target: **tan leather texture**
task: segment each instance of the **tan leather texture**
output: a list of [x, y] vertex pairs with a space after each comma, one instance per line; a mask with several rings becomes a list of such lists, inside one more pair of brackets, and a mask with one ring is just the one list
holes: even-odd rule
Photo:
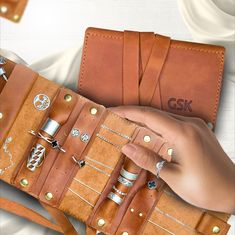
[[28, 2], [28, 0], [0, 0], [0, 17], [3, 17], [10, 20], [14, 22], [19, 22], [22, 17], [23, 14], [26, 6]]
[[83, 53], [79, 78], [78, 89], [80, 94], [94, 101], [102, 104], [106, 106], [112, 106], [132, 104], [137, 104], [155, 107], [166, 111], [175, 113], [186, 116], [196, 116], [201, 118], [208, 122], [215, 124], [220, 92], [224, 63], [224, 48], [220, 46], [210, 45], [188, 42], [173, 40], [168, 37], [148, 32], [133, 32], [127, 31], [123, 32], [93, 28], [88, 28], [85, 35]]
[[[216, 225], [222, 229], [220, 235], [226, 234], [229, 228], [227, 222], [228, 216], [220, 213], [211, 213], [189, 205], [179, 199], [165, 187], [162, 181], [136, 166], [122, 155], [120, 148], [128, 142], [134, 142], [153, 150], [166, 159], [170, 161], [167, 151], [169, 147], [165, 139], [148, 129], [120, 117], [106, 109], [102, 106], [91, 101], [38, 75], [22, 65], [16, 65], [9, 77], [9, 80], [2, 89], [1, 96], [1, 111], [4, 117], [0, 119], [1, 128], [5, 131], [0, 139], [1, 147], [0, 168], [5, 170], [0, 176], [2, 180], [30, 194], [41, 201], [62, 228], [50, 224], [45, 220], [36, 215], [32, 216], [32, 220], [37, 220], [41, 224], [69, 235], [75, 232], [62, 212], [66, 213], [87, 223], [91, 227], [87, 231], [92, 234], [96, 230], [111, 234], [119, 234], [125, 232], [131, 234], [157, 234], [165, 234], [167, 230], [171, 231], [176, 234], [184, 234], [180, 232], [191, 230], [193, 234], [209, 234]], [[44, 139], [29, 133], [32, 129], [37, 134], [49, 117], [62, 124], [54, 137], [65, 151], [54, 148]], [[44, 159], [34, 172], [30, 171], [27, 167], [30, 152], [35, 147], [35, 143], [41, 143], [46, 149]], [[123, 167], [130, 172], [138, 174], [138, 178], [133, 183], [133, 187], [127, 190], [117, 182], [120, 171]], [[114, 184], [121, 190], [126, 190], [127, 194], [123, 199], [123, 203], [119, 206], [106, 197], [113, 189]], [[42, 94], [50, 100], [50, 106], [36, 106], [35, 99]], [[157, 184], [157, 189], [149, 189], [146, 184], [153, 179]], [[143, 141], [146, 134], [152, 138], [150, 142]], [[101, 226], [98, 223], [100, 219], [105, 219], [105, 224]], [[21, 91], [15, 100], [15, 88]], [[85, 165], [79, 165], [81, 160], [85, 161]], [[22, 76], [26, 79], [23, 83]]]

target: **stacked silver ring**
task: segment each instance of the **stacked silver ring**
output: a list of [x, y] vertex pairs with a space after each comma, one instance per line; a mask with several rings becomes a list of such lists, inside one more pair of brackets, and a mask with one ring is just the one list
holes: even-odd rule
[[108, 195], [108, 198], [116, 203], [116, 204], [121, 205], [121, 204], [123, 200], [123, 199], [114, 193], [112, 192], [111, 191]]
[[118, 181], [119, 182], [125, 186], [128, 187], [132, 187], [133, 186], [133, 182], [130, 181], [126, 179], [120, 175], [119, 174]]
[[129, 180], [135, 181], [137, 179], [138, 175], [138, 174], [131, 173], [127, 171], [123, 168], [122, 167], [120, 174], [122, 176]]
[[126, 196], [128, 194], [121, 191], [114, 186], [113, 187], [114, 191], [121, 195], [122, 196]]

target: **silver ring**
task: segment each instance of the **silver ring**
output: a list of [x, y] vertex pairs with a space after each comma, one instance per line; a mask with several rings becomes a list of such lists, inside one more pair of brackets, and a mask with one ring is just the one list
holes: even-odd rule
[[135, 174], [127, 171], [123, 168], [122, 167], [120, 174], [124, 177], [129, 180], [132, 180], [133, 181], [137, 179], [138, 175], [139, 174]]
[[42, 139], [51, 145], [51, 147], [55, 149], [57, 148], [61, 151], [65, 153], [66, 152], [60, 145], [58, 141], [51, 138], [46, 137], [41, 134], [40, 132], [36, 133], [35, 131], [31, 130], [27, 132], [29, 133], [41, 139]]
[[119, 197], [119, 196], [112, 192], [110, 192], [107, 197], [116, 203], [116, 204], [121, 205], [121, 204], [123, 200], [123, 199]]
[[163, 160], [161, 161], [156, 164], [157, 174], [157, 178], [161, 177], [160, 176], [160, 172], [166, 162], [167, 161]]
[[132, 187], [133, 185], [134, 184], [130, 181], [126, 179], [120, 175], [119, 174], [118, 181], [118, 182], [122, 184], [127, 187]]
[[122, 196], [126, 196], [128, 194], [121, 191], [114, 186], [113, 185], [113, 190]]

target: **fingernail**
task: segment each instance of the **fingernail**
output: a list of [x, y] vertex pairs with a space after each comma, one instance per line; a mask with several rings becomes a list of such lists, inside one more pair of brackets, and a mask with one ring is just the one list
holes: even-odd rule
[[135, 153], [136, 149], [135, 145], [131, 144], [126, 144], [128, 145], [124, 145], [122, 148], [122, 152], [126, 155], [133, 155]]

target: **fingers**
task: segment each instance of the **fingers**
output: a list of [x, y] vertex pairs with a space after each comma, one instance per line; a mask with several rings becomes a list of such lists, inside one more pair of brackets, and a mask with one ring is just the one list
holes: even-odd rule
[[[157, 163], [163, 161], [163, 159], [159, 157], [156, 153], [150, 150], [139, 145], [132, 144], [128, 144], [124, 146], [123, 145], [122, 151], [126, 156], [132, 160], [135, 164], [144, 169], [149, 171], [155, 175], [157, 175], [157, 171], [156, 166]], [[159, 175], [165, 182], [170, 183], [176, 180], [177, 174], [178, 169], [177, 164], [166, 162], [162, 168]]]
[[121, 107], [110, 108], [110, 110], [125, 118], [126, 118], [135, 122], [143, 123], [148, 127], [154, 131], [160, 134], [164, 137], [168, 138], [168, 140], [170, 140], [174, 139], [181, 129], [181, 121], [174, 118], [159, 110], [148, 107], [141, 106], [119, 106]]

